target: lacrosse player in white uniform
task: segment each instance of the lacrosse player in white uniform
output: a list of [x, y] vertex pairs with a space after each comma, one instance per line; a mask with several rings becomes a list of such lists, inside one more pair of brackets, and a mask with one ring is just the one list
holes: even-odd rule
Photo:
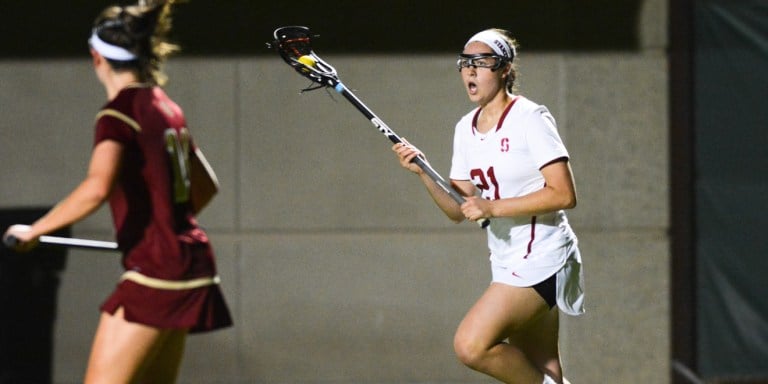
[[547, 109], [513, 92], [517, 74], [515, 66], [516, 42], [507, 30], [489, 29], [471, 36], [457, 62], [463, 84], [470, 100], [479, 106], [460, 119], [455, 128], [452, 165], [450, 175], [451, 185], [468, 200], [460, 206], [411, 160], [424, 154], [406, 141], [392, 146], [402, 166], [417, 174], [436, 203], [450, 219], [456, 222], [489, 218], [491, 223], [487, 228], [492, 275], [492, 283], [462, 320], [455, 334], [454, 349], [459, 359], [467, 366], [506, 383], [535, 384], [567, 383], [563, 376], [558, 345], [559, 311], [575, 316], [584, 313], [583, 277], [577, 239], [563, 211], [576, 206], [576, 191], [567, 151], [557, 131], [555, 120]]

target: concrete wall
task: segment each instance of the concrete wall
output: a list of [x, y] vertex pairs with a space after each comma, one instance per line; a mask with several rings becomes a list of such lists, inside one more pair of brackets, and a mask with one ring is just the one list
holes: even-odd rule
[[[494, 381], [459, 365], [452, 353], [452, 332], [467, 309], [488, 284], [489, 276], [484, 234], [473, 224], [451, 225], [434, 206], [415, 177], [400, 168], [385, 139], [363, 116], [341, 97], [320, 90], [300, 95], [298, 91], [309, 84], [275, 57], [177, 58], [169, 63], [169, 92], [185, 109], [192, 131], [223, 183], [220, 195], [199, 218], [214, 240], [225, 291], [236, 321], [235, 328], [190, 338], [182, 371], [182, 383], [490, 383]], [[521, 53], [521, 93], [551, 108], [571, 155], [581, 204], [568, 214], [580, 240], [586, 271], [588, 313], [580, 318], [562, 317], [561, 344], [566, 374], [573, 383], [668, 383], [669, 317], [668, 183], [665, 0], [644, 4], [642, 30], [644, 50], [632, 53]], [[0, 61], [0, 207], [52, 205], [75, 187], [85, 173], [91, 144], [93, 116], [105, 98], [86, 57], [73, 61]], [[453, 65], [454, 54], [426, 56], [328, 56], [348, 86], [392, 128], [425, 151], [436, 170], [448, 173], [453, 124], [470, 108]], [[71, 250], [60, 291], [55, 340], [55, 383], [69, 384], [81, 381], [100, 304], [121, 273], [116, 254]], [[109, 239], [111, 226], [106, 208], [73, 228], [77, 236]]]

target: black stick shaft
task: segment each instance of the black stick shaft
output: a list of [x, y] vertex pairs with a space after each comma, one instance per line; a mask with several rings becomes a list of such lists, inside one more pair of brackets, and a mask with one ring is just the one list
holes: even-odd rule
[[[367, 118], [393, 143], [402, 143], [402, 138], [398, 135], [390, 128], [369, 108], [352, 92], [342, 83], [339, 82], [335, 85], [334, 89], [348, 100], [352, 104]], [[467, 200], [461, 195], [421, 157], [415, 157], [413, 161], [443, 190], [456, 202], [460, 205]], [[490, 219], [483, 218], [476, 221], [483, 228], [487, 227], [490, 223]]]

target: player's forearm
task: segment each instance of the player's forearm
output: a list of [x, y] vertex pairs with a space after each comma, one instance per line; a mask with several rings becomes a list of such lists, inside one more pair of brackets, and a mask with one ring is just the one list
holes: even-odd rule
[[450, 220], [456, 223], [462, 222], [465, 218], [461, 211], [460, 207], [450, 195], [437, 185], [437, 183], [424, 173], [419, 175], [429, 194], [438, 207], [443, 211]]
[[85, 179], [73, 192], [60, 202], [44, 216], [38, 220], [31, 226], [30, 231], [36, 236], [44, 235], [73, 224], [83, 219], [95, 211], [108, 198], [108, 190], [101, 188], [95, 180]]
[[576, 206], [576, 194], [565, 191], [559, 191], [549, 187], [546, 187], [538, 191], [519, 197], [496, 200], [491, 202], [491, 213], [492, 217], [534, 216], [553, 212], [564, 209], [570, 209]]

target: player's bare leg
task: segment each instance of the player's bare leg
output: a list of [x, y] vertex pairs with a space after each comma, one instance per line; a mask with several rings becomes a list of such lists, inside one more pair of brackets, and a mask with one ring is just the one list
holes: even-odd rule
[[[169, 338], [179, 338], [173, 334], [181, 331], [166, 331], [136, 323], [127, 322], [123, 317], [123, 309], [121, 308], [113, 315], [102, 313], [93, 344], [85, 379], [85, 384], [131, 384], [145, 361], [159, 353], [163, 349], [164, 341]], [[169, 366], [165, 368], [174, 372], [172, 381], [164, 381], [172, 384], [178, 370], [181, 354], [179, 353], [177, 358], [166, 362]]]
[[562, 370], [559, 356], [558, 343], [559, 311], [555, 306], [545, 314], [536, 320], [520, 332], [510, 335], [509, 343], [516, 346], [523, 351], [530, 361], [535, 366], [542, 372], [548, 375], [553, 379], [557, 380], [562, 377]]
[[[464, 364], [471, 368], [489, 375], [503, 382], [511, 384], [538, 384], [544, 381], [544, 368], [551, 370], [554, 377], [559, 379], [560, 373], [557, 346], [557, 328], [551, 328], [557, 325], [557, 316], [551, 314], [547, 304], [534, 289], [514, 287], [493, 282], [463, 319], [457, 330], [454, 341], [454, 347], [458, 357]], [[548, 345], [539, 349], [530, 347], [530, 341], [549, 333], [540, 341]], [[534, 333], [521, 338], [521, 334], [530, 330]], [[504, 342], [512, 335], [513, 343]], [[554, 349], [550, 346], [554, 341]]]
[[158, 341], [156, 346], [140, 368], [136, 375], [136, 384], [143, 383], [149, 384], [156, 383], [174, 383], [178, 375], [180, 366], [184, 351], [187, 332], [184, 330], [165, 330], [162, 337]]

